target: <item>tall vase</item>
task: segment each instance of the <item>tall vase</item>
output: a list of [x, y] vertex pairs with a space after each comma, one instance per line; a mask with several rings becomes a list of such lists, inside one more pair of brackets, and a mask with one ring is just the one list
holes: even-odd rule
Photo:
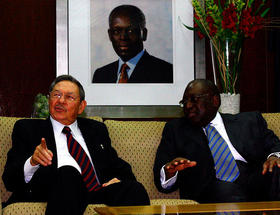
[[238, 94], [238, 85], [240, 70], [240, 60], [242, 48], [242, 38], [231, 38], [219, 39], [211, 40], [211, 54], [213, 67], [213, 71], [215, 83], [220, 88], [221, 94], [221, 101], [220, 112], [225, 113], [230, 113], [235, 114], [240, 112], [240, 94]]

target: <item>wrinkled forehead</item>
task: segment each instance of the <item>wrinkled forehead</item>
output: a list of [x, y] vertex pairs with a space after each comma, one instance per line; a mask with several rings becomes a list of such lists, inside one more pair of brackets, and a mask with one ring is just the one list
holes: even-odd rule
[[209, 92], [209, 88], [201, 83], [199, 82], [193, 82], [189, 84], [186, 88], [184, 94], [184, 98], [188, 96], [195, 95], [199, 95], [204, 94]]
[[74, 93], [79, 94], [79, 90], [78, 86], [74, 83], [70, 81], [66, 80], [65, 81], [61, 81], [55, 84], [53, 88], [53, 91], [57, 91], [70, 93]]

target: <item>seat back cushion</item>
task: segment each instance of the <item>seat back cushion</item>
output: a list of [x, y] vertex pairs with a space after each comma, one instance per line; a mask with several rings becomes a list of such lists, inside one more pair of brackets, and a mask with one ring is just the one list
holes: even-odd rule
[[108, 128], [109, 134], [112, 142], [112, 146], [117, 150], [119, 156], [130, 164], [135, 175], [138, 181], [142, 183], [145, 187], [149, 195], [150, 199], [180, 198], [179, 197], [178, 191], [169, 194], [165, 194], [158, 192], [154, 184], [153, 167], [156, 151], [160, 142], [163, 129], [166, 122], [152, 121], [127, 121], [107, 120], [104, 122]]

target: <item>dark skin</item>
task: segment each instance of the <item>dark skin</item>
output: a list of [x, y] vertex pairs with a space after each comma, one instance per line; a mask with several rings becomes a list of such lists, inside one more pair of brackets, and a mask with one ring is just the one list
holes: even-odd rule
[[[184, 93], [183, 97], [184, 107], [184, 112], [185, 116], [193, 125], [197, 126], [204, 127], [210, 123], [215, 117], [217, 112], [220, 105], [220, 100], [219, 96], [215, 95], [209, 87], [202, 81], [192, 81], [187, 87]], [[167, 180], [175, 175], [177, 171], [181, 171], [187, 168], [196, 166], [196, 161], [191, 161], [185, 158], [178, 157], [166, 164], [164, 168], [166, 176], [166, 180]], [[271, 172], [273, 171], [273, 167], [277, 165], [280, 169], [280, 159], [274, 156], [270, 156], [265, 162], [264, 161], [262, 175], [266, 174], [268, 171]], [[192, 100], [193, 98], [193, 102], [189, 100]], [[189, 101], [185, 102], [184, 101]]]
[[118, 56], [125, 62], [134, 57], [141, 51], [143, 50], [143, 41], [145, 41], [147, 37], [147, 29], [145, 28], [141, 29], [140, 24], [133, 20], [133, 14], [122, 12], [117, 15], [114, 16], [111, 23], [110, 22], [110, 27], [108, 30], [108, 34], [111, 41], [114, 49]]

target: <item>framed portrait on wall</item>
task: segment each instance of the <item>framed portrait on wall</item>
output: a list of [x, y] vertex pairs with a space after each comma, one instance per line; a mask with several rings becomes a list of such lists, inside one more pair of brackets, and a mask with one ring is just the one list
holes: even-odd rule
[[[79, 80], [85, 88], [88, 105], [107, 105], [111, 106], [118, 105], [177, 105], [188, 82], [194, 79], [194, 45], [193, 32], [186, 29], [183, 24], [192, 26], [193, 20], [193, 10], [190, 2], [183, 0], [105, 0], [72, 0], [67, 2], [68, 24], [68, 54], [68, 60], [67, 69], [64, 67], [57, 71], [58, 75], [67, 73], [73, 76]], [[100, 83], [92, 81], [96, 71], [113, 63], [118, 64], [120, 58], [113, 44], [108, 32], [109, 26], [109, 14], [115, 8], [123, 5], [132, 5], [140, 9], [145, 17], [147, 33], [146, 38], [143, 43], [144, 53], [138, 60], [139, 63], [146, 53], [150, 56], [166, 63], [171, 66], [172, 79], [167, 81], [158, 81], [158, 79], [153, 79], [153, 81], [142, 81], [118, 84], [117, 80]], [[167, 66], [161, 67], [158, 65], [148, 73], [156, 72], [161, 75]], [[137, 63], [130, 77], [137, 72]], [[120, 73], [120, 66], [118, 66], [114, 74]], [[158, 75], [154, 77], [163, 78]]]

